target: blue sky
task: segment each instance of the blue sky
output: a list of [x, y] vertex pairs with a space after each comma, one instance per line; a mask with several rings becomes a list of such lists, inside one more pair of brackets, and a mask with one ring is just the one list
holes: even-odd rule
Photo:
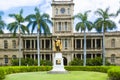
[[[40, 8], [41, 11], [47, 13], [51, 16], [52, 12], [51, 3], [52, 0], [0, 0], [0, 11], [3, 11], [4, 12], [3, 19], [6, 23], [9, 23], [15, 20], [11, 19], [13, 18], [8, 17], [8, 14], [14, 13], [18, 13], [19, 12], [22, 7], [24, 11], [24, 16], [28, 15], [29, 14], [34, 13], [34, 9], [36, 6]], [[83, 12], [88, 10], [92, 10], [91, 14], [90, 12], [89, 20], [95, 21], [93, 20], [95, 20], [97, 16], [94, 15], [94, 11], [98, 9], [98, 8], [107, 9], [105, 8], [110, 7], [110, 14], [111, 12], [114, 13], [120, 8], [120, 0], [73, 0], [75, 4], [74, 10], [74, 14], [77, 14], [79, 12]], [[120, 23], [119, 25], [118, 22], [120, 19], [120, 14], [117, 18], [111, 19], [115, 21], [117, 25], [117, 30], [115, 31], [119, 31], [118, 30], [120, 31]], [[8, 32], [7, 30], [6, 32]]]

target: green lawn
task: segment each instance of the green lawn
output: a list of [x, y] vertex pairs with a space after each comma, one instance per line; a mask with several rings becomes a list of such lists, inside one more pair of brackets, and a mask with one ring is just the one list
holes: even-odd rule
[[71, 71], [73, 72], [69, 72], [68, 74], [47, 74], [47, 72], [36, 72], [24, 73], [20, 73], [7, 75], [5, 80], [107, 80], [107, 74], [103, 73], [95, 72], [79, 71]]

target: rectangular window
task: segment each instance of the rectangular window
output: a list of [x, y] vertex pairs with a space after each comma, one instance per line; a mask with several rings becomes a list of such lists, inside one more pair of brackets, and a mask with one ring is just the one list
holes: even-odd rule
[[59, 31], [61, 31], [61, 22], [59, 22]]
[[12, 44], [13, 48], [16, 48], [16, 41], [14, 40], [12, 40]]
[[68, 14], [70, 14], [70, 8], [68, 8]]
[[26, 49], [30, 49], [30, 40], [26, 40]]
[[56, 9], [56, 14], [58, 14], [58, 9]]
[[7, 49], [8, 49], [8, 41], [6, 40], [4, 40], [4, 48]]
[[67, 22], [65, 22], [65, 31], [67, 31]]
[[44, 49], [44, 40], [42, 40], [42, 49]]
[[67, 49], [68, 45], [68, 43], [67, 39], [65, 39], [64, 44], [65, 49]]
[[76, 39], [76, 45], [77, 49], [80, 49], [81, 47], [81, 40], [80, 39]]
[[32, 49], [34, 49], [34, 40], [32, 40]]
[[46, 49], [49, 49], [50, 47], [50, 40], [46, 40]]

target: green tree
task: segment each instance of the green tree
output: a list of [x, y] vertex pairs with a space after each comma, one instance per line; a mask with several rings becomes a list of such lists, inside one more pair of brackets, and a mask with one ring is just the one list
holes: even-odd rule
[[103, 32], [103, 65], [105, 65], [105, 54], [106, 56], [105, 51], [105, 33], [107, 30], [111, 30], [116, 29], [116, 25], [114, 21], [110, 20], [110, 18], [116, 16], [112, 13], [109, 14], [109, 12], [108, 14], [109, 8], [105, 8], [107, 9], [105, 11], [101, 9], [97, 9], [99, 10], [95, 11], [96, 12], [94, 13], [99, 15], [99, 19], [98, 17], [94, 23], [94, 26], [97, 32]]
[[2, 15], [4, 14], [1, 10], [0, 12], [0, 34], [3, 34], [4, 33], [3, 29], [4, 29], [6, 25], [4, 21], [2, 19]]
[[90, 31], [90, 29], [91, 31], [93, 27], [93, 23], [90, 21], [88, 21], [88, 13], [91, 11], [86, 11], [84, 14], [80, 13], [78, 13], [78, 14], [74, 16], [74, 18], [79, 20], [79, 21], [76, 25], [75, 30], [78, 31], [81, 29], [81, 31], [84, 31], [84, 64], [82, 65], [86, 66], [86, 30]]
[[31, 32], [32, 34], [36, 27], [37, 29], [37, 44], [38, 58], [38, 66], [40, 66], [40, 54], [39, 41], [39, 35], [43, 30], [43, 33], [47, 34], [50, 33], [50, 30], [48, 25], [50, 24], [51, 26], [52, 23], [48, 14], [44, 13], [42, 14], [36, 6], [35, 10], [35, 14], [31, 14], [26, 17], [26, 20], [29, 21], [28, 26], [27, 24], [28, 27], [32, 26]]
[[7, 29], [14, 34], [12, 35], [15, 36], [16, 36], [17, 31], [19, 35], [19, 37], [18, 35], [19, 39], [19, 66], [21, 66], [21, 33], [29, 32], [27, 27], [23, 24], [25, 20], [26, 19], [22, 16], [23, 12], [23, 10], [22, 8], [18, 14], [9, 14], [9, 16], [15, 19], [15, 21], [8, 24], [8, 25]]

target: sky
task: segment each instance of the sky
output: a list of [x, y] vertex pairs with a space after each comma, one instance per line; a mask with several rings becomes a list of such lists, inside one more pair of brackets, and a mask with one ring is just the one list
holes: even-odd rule
[[[14, 13], [19, 13], [20, 9], [23, 9], [24, 10], [23, 15], [25, 16], [29, 14], [34, 13], [34, 9], [35, 7], [39, 7], [40, 11], [45, 12], [43, 13], [48, 13], [52, 18], [52, 9], [51, 4], [52, 0], [0, 0], [0, 11], [3, 11], [4, 13], [3, 18], [2, 16], [3, 20], [7, 23], [9, 23], [15, 20], [11, 18], [7, 15]], [[83, 13], [88, 10], [89, 10], [93, 11], [89, 14], [89, 20], [93, 21], [93, 23], [98, 16], [94, 15], [94, 12], [99, 8], [100, 8], [104, 10], [109, 7], [110, 7], [110, 9], [109, 13], [116, 13], [116, 12], [120, 7], [120, 0], [73, 0], [75, 4], [74, 9], [74, 15], [80, 12]], [[110, 18], [115, 21], [117, 25], [117, 29], [113, 31], [120, 31], [120, 24], [118, 24], [118, 23], [120, 19], [120, 15], [116, 18]], [[7, 29], [6, 32], [8, 32]]]

